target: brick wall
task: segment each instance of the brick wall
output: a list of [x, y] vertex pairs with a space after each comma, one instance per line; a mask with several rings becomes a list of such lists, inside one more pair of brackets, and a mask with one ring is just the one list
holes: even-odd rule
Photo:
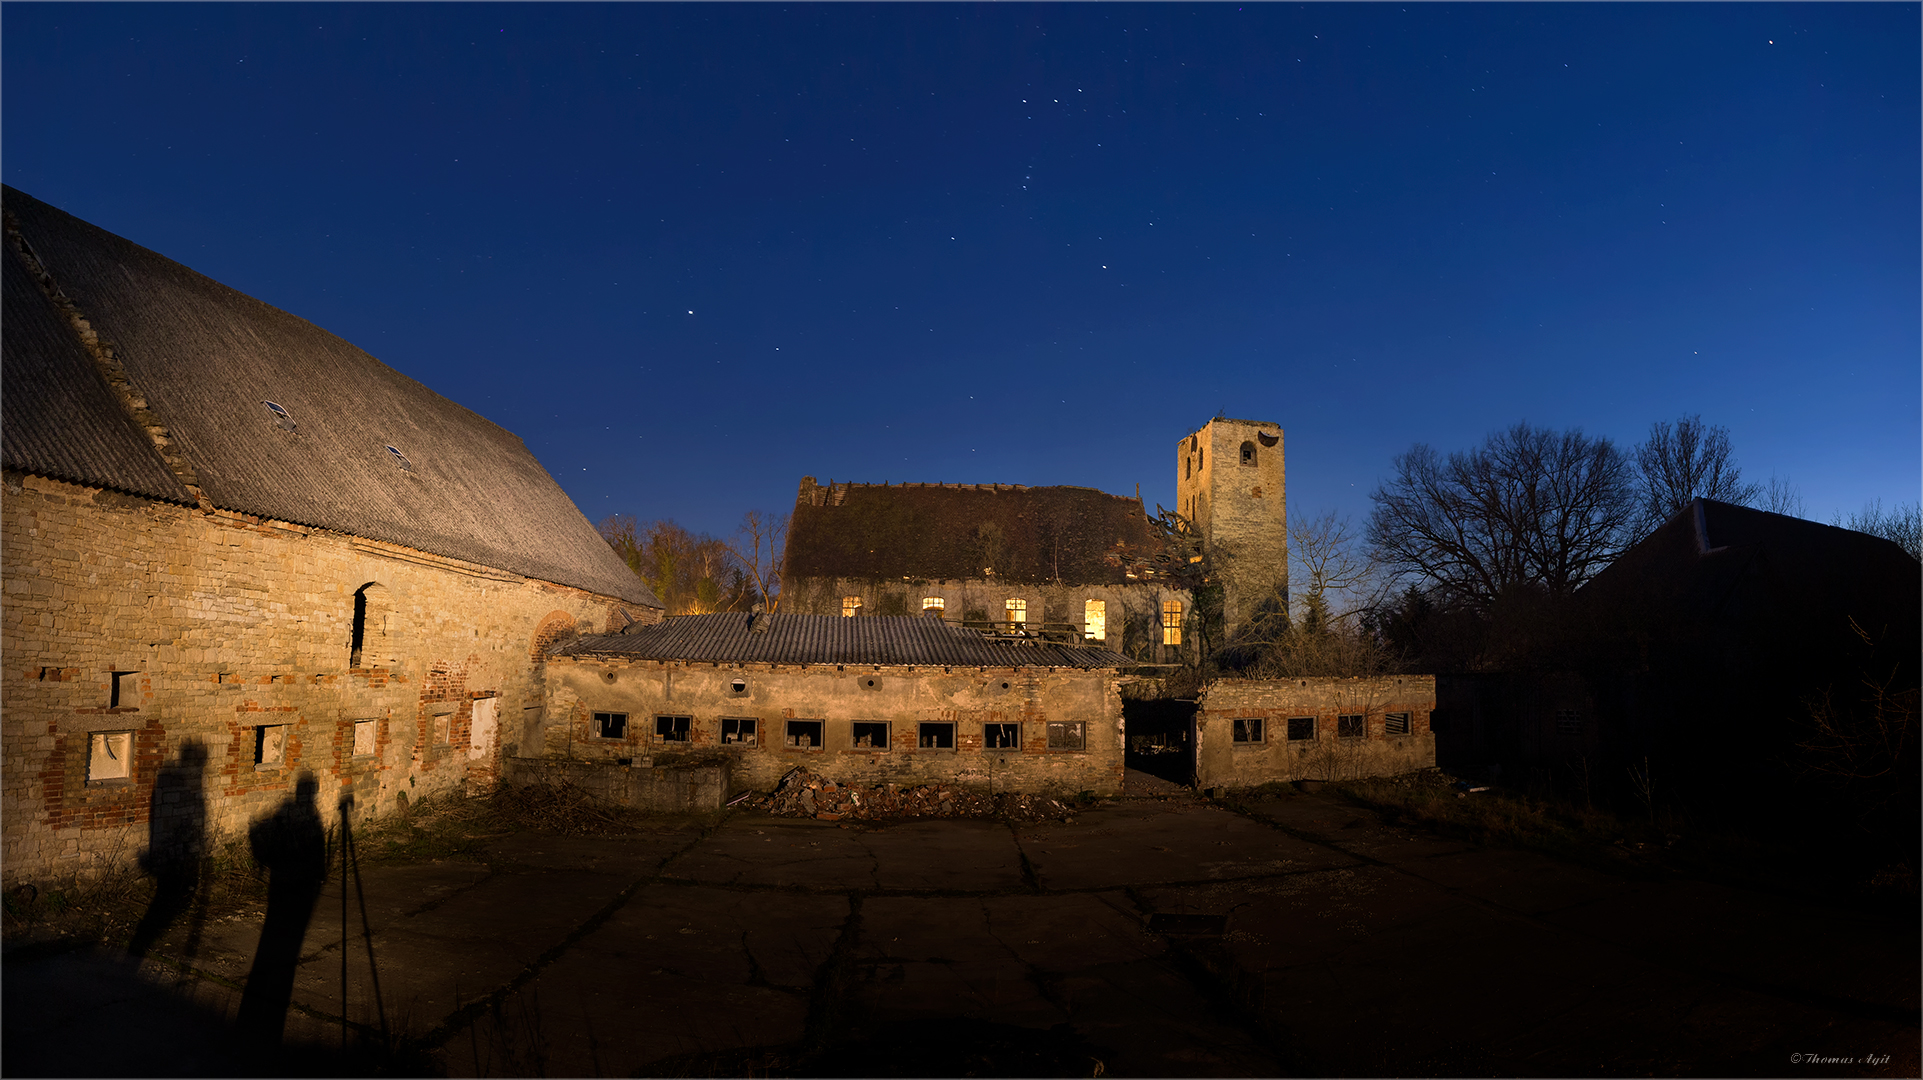
[[[1435, 706], [1435, 676], [1400, 675], [1371, 678], [1318, 677], [1270, 680], [1221, 679], [1207, 684], [1199, 698], [1196, 719], [1196, 773], [1198, 787], [1238, 787], [1302, 779], [1332, 780], [1397, 774], [1435, 766], [1436, 753], [1430, 718]], [[1261, 719], [1260, 739], [1237, 741], [1236, 719]], [[1313, 738], [1290, 740], [1290, 718], [1314, 719]], [[1389, 714], [1408, 714], [1409, 734], [1400, 735], [1387, 732]], [[1346, 737], [1340, 726], [1344, 716], [1361, 716], [1361, 734]]]
[[[616, 624], [619, 601], [393, 545], [225, 512], [205, 512], [35, 477], [7, 474], [0, 500], [0, 557], [4, 565], [0, 816], [6, 882], [65, 880], [132, 865], [155, 836], [195, 837], [205, 846], [238, 837], [290, 795], [301, 772], [316, 774], [323, 817], [333, 819], [342, 792], [353, 792], [360, 813], [386, 813], [402, 799], [461, 790], [472, 772], [489, 778], [522, 736], [521, 714], [540, 705], [540, 651], [559, 634]], [[132, 732], [132, 767], [126, 779], [89, 780], [91, 736], [105, 732]], [[261, 725], [280, 728], [281, 762], [264, 767], [255, 763]], [[499, 729], [474, 752], [475, 701], [489, 699]], [[359, 666], [351, 663], [356, 592], [369, 585]], [[355, 754], [355, 723], [373, 721], [372, 753]], [[658, 612], [628, 607], [635, 619], [652, 622]]]
[[[542, 757], [660, 767], [686, 757], [726, 753], [735, 787], [766, 790], [797, 764], [841, 782], [912, 784], [940, 781], [984, 789], [1119, 794], [1124, 767], [1121, 704], [1114, 672], [1035, 668], [990, 669], [922, 667], [726, 665], [555, 657], [546, 666], [549, 707]], [[820, 749], [794, 749], [784, 745], [788, 720], [820, 720]], [[1052, 721], [1082, 724], [1083, 749], [1050, 749], [1048, 725]], [[1020, 747], [990, 750], [983, 746], [984, 724], [1019, 724]], [[656, 736], [657, 716], [689, 716], [689, 740], [665, 742]], [[757, 740], [752, 746], [722, 741], [727, 718], [755, 719]], [[887, 722], [889, 748], [856, 747], [856, 724]], [[923, 723], [953, 725], [954, 748], [920, 747]], [[600, 738], [593, 715], [598, 712], [626, 713], [626, 731], [620, 739]]]

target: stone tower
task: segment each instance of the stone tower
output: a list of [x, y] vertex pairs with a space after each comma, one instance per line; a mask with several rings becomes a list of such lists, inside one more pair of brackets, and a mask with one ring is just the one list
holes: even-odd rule
[[1224, 624], [1231, 635], [1246, 621], [1263, 598], [1276, 592], [1286, 603], [1288, 572], [1283, 431], [1277, 423], [1217, 418], [1180, 440], [1177, 457], [1178, 511], [1197, 528], [1224, 587]]

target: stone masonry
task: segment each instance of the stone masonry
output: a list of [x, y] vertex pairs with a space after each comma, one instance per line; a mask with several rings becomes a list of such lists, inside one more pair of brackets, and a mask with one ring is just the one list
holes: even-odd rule
[[[545, 650], [563, 636], [659, 619], [656, 610], [396, 545], [226, 511], [195, 509], [9, 471], [0, 501], [0, 558], [4, 558], [4, 791], [0, 798], [5, 882], [67, 880], [133, 865], [149, 841], [157, 776], [195, 743], [207, 756], [194, 775], [162, 787], [161, 815], [205, 815], [205, 845], [236, 839], [292, 792], [301, 773], [315, 774], [323, 819], [334, 820], [342, 793], [354, 794], [357, 814], [387, 812], [427, 795], [456, 792], [498, 777], [501, 756], [540, 736]], [[131, 749], [123, 777], [91, 778], [98, 742]], [[358, 592], [362, 635], [358, 664], [353, 650]], [[126, 733], [124, 743], [93, 738]]]
[[1347, 779], [1405, 773], [1436, 765], [1435, 740], [1429, 723], [1436, 703], [1434, 675], [1390, 675], [1370, 678], [1317, 677], [1269, 680], [1219, 679], [1206, 685], [1199, 699], [1195, 722], [1196, 783], [1200, 787], [1248, 787], [1275, 781]]
[[1286, 602], [1288, 577], [1284, 449], [1281, 426], [1266, 422], [1217, 418], [1177, 442], [1178, 510], [1199, 532], [1224, 588], [1224, 622], [1231, 634], [1246, 621], [1264, 598], [1274, 595]]
[[[1124, 767], [1124, 737], [1118, 679], [1112, 670], [1075, 670], [1037, 667], [967, 668], [817, 664], [725, 664], [555, 656], [544, 670], [550, 711], [541, 755], [549, 759], [660, 767], [700, 756], [726, 755], [734, 788], [768, 789], [796, 765], [840, 782], [917, 784], [940, 782], [998, 791], [1120, 794]], [[819, 739], [812, 748], [788, 746], [789, 722], [818, 723]], [[1015, 725], [1016, 746], [985, 748], [986, 725]], [[595, 713], [624, 713], [625, 730], [619, 739], [600, 736]], [[661, 738], [656, 717], [688, 717], [686, 740]], [[886, 724], [886, 748], [858, 743], [871, 724]], [[743, 719], [754, 721], [753, 742], [727, 741]], [[924, 737], [952, 734], [952, 746], [923, 746]], [[1079, 734], [1081, 747], [1061, 745]]]

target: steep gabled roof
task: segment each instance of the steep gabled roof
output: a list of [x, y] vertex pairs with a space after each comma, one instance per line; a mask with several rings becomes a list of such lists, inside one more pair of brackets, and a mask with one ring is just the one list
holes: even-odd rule
[[732, 663], [927, 665], [974, 667], [1057, 667], [1099, 669], [1130, 667], [1138, 663], [1121, 654], [1094, 648], [992, 637], [928, 617], [845, 617], [780, 613], [756, 617], [768, 620], [766, 631], [751, 630], [751, 616], [739, 612], [672, 617], [654, 625], [631, 627], [626, 633], [578, 637], [555, 649], [555, 655], [620, 657], [634, 659]]
[[[658, 600], [615, 554], [517, 437], [321, 329], [8, 187], [3, 192], [6, 217], [29, 251], [7, 251], [4, 369], [6, 467], [193, 504], [181, 480], [193, 483], [213, 506], [398, 544], [658, 608]], [[48, 283], [99, 336], [150, 416], [164, 427], [174, 468], [130, 438], [129, 406], [108, 387], [99, 358], [81, 345], [76, 327], [25, 269], [30, 259], [43, 269]], [[284, 428], [265, 401], [283, 406], [295, 426]], [[83, 450], [63, 450], [61, 431], [74, 431]]]
[[980, 579], [991, 565], [996, 579], [1015, 583], [1122, 584], [1130, 580], [1123, 563], [1160, 551], [1139, 500], [1073, 486], [817, 484], [804, 477], [790, 526], [784, 574], [791, 580], [804, 577], [949, 580]]

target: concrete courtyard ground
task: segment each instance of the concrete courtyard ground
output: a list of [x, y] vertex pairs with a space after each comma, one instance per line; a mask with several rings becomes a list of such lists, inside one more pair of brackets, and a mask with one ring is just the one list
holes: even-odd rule
[[[257, 910], [175, 927], [155, 956], [138, 963], [108, 950], [12, 949], [3, 968], [6, 1075], [149, 1075], [443, 1073], [454, 1076], [594, 1075], [1203, 1076], [1346, 1075], [1919, 1075], [1918, 925], [1842, 912], [1803, 900], [1696, 881], [1620, 876], [1516, 850], [1484, 849], [1391, 825], [1334, 798], [1302, 793], [1225, 807], [1145, 777], [1131, 776], [1137, 796], [1096, 805], [1067, 824], [929, 820], [873, 825], [736, 814], [714, 822], [662, 822], [638, 836], [591, 840], [522, 832], [485, 841], [479, 858], [366, 868], [359, 889], [332, 879], [306, 931], [283, 1052], [250, 1058], [229, 1033], [263, 920]], [[369, 1057], [384, 1028], [400, 1056]]]

